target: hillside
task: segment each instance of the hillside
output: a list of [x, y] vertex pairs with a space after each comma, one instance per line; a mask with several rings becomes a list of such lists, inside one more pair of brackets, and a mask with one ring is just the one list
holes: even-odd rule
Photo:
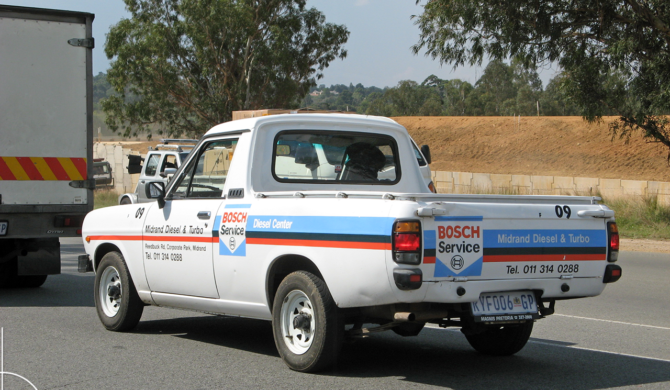
[[603, 123], [590, 125], [580, 117], [521, 117], [520, 122], [513, 117], [394, 117], [396, 121], [405, 126], [417, 143], [430, 145], [432, 157], [431, 170], [510, 174], [569, 176], [641, 180], [670, 181], [670, 168], [667, 161], [668, 150], [659, 144], [647, 143], [636, 133], [627, 145], [624, 140], [613, 140], [606, 124], [614, 118], [606, 118]]

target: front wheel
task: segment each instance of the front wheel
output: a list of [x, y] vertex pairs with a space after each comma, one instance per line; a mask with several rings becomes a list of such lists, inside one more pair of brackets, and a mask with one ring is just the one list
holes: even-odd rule
[[466, 334], [467, 340], [474, 349], [483, 354], [498, 356], [507, 356], [512, 355], [520, 351], [526, 344], [530, 337], [533, 327], [533, 322], [529, 321], [522, 324], [495, 326], [488, 327], [484, 332], [473, 334]]
[[96, 271], [94, 294], [96, 309], [101, 322], [107, 330], [123, 332], [133, 329], [140, 320], [144, 306], [138, 295], [122, 255], [118, 252], [109, 252], [102, 259]]
[[290, 274], [283, 280], [278, 289], [273, 304], [273, 331], [276, 346], [284, 362], [293, 370], [304, 372], [313, 372], [321, 370], [335, 363], [341, 347], [344, 333], [344, 327], [336, 305], [324, 281], [309, 272], [299, 271]]
[[131, 200], [127, 197], [123, 197], [120, 202], [119, 204], [121, 205], [132, 204]]

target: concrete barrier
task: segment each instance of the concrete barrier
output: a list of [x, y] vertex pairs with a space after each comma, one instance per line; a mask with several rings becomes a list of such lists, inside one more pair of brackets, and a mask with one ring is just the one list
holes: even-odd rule
[[625, 196], [637, 196], [641, 197], [656, 196], [660, 204], [670, 206], [670, 182], [646, 181], [576, 177], [525, 175], [511, 175], [461, 172], [433, 171], [432, 176], [436, 188], [439, 193], [485, 193], [520, 194], [551, 195], [600, 195], [607, 198], [613, 198]]

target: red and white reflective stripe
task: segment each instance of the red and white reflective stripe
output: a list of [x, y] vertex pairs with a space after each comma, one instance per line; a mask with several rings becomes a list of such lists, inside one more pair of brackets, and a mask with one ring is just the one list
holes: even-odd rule
[[0, 157], [0, 180], [35, 181], [62, 181], [83, 180], [87, 178], [87, 158], [49, 157]]

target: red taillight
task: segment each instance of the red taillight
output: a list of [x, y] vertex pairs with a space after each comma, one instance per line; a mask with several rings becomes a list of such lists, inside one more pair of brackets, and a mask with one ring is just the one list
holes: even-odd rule
[[396, 233], [395, 238], [395, 243], [394, 250], [399, 251], [418, 251], [421, 245], [420, 238], [417, 234], [411, 233]]
[[54, 218], [54, 227], [82, 227], [83, 222], [85, 215], [59, 215]]
[[419, 221], [395, 221], [393, 228], [393, 240], [392, 244], [393, 256], [394, 261], [398, 263], [417, 265], [421, 263], [421, 226]]
[[615, 222], [607, 222], [608, 240], [608, 244], [609, 248], [608, 253], [608, 261], [613, 262], [617, 261], [618, 257], [619, 246], [619, 237], [618, 228]]
[[617, 234], [612, 234], [610, 238], [610, 248], [613, 250], [619, 250], [619, 235]]

